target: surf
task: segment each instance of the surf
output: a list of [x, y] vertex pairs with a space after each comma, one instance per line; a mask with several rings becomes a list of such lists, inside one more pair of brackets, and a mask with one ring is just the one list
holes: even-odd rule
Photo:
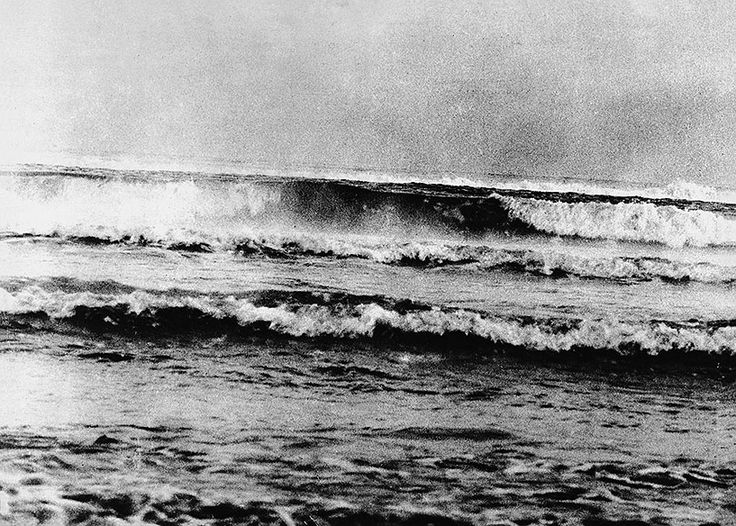
[[229, 247], [255, 230], [288, 231], [295, 227], [308, 232], [363, 234], [379, 231], [407, 242], [434, 238], [479, 239], [490, 233], [518, 236], [537, 235], [659, 244], [673, 247], [733, 246], [736, 242], [735, 207], [721, 203], [609, 195], [603, 196], [587, 194], [397, 182], [370, 183], [342, 180], [256, 176], [210, 176], [190, 174], [56, 174], [11, 174], [0, 177], [0, 199], [6, 212], [0, 217], [0, 232], [5, 236], [50, 236], [73, 240], [99, 240], [103, 242], [135, 242], [159, 245]]
[[240, 296], [195, 294], [184, 291], [159, 292], [128, 288], [107, 282], [102, 290], [65, 291], [60, 289], [49, 290], [38, 285], [20, 285], [0, 289], [0, 324], [7, 329], [63, 330], [70, 325], [97, 332], [118, 333], [143, 337], [195, 334], [222, 334], [241, 337], [268, 335], [289, 338], [389, 341], [415, 345], [448, 343], [458, 350], [469, 346], [485, 352], [512, 351], [558, 353], [574, 352], [615, 354], [624, 357], [694, 354], [706, 358], [711, 354], [727, 360], [736, 355], [736, 320], [643, 320], [636, 322], [604, 318], [567, 318], [505, 317], [459, 308], [449, 308], [388, 297], [319, 291], [293, 291], [263, 290]]

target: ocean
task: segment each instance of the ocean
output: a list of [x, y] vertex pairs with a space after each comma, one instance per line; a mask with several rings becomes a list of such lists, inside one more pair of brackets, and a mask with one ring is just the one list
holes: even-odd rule
[[695, 525], [736, 523], [736, 248], [736, 191], [682, 183], [659, 186], [594, 181], [339, 172], [236, 174], [26, 165], [4, 170], [0, 182], [0, 524], [78, 524], [485, 525]]

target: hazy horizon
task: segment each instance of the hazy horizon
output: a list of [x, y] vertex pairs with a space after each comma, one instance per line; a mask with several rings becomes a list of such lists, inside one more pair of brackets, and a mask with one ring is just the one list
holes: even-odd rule
[[315, 2], [299, 10], [290, 2], [179, 1], [79, 2], [70, 7], [54, 0], [29, 5], [12, 0], [0, 6], [4, 98], [0, 102], [0, 160], [32, 160], [45, 156], [121, 156], [129, 158], [215, 159], [259, 163], [275, 167], [327, 165], [390, 171], [505, 173], [524, 175], [670, 182], [679, 179], [711, 184], [736, 185], [734, 135], [736, 131], [736, 101], [731, 82], [736, 70], [736, 8], [727, 3], [643, 1], [586, 3], [496, 2]]

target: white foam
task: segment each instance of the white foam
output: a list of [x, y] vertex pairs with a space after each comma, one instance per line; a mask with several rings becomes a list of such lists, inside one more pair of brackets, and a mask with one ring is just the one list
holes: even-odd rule
[[689, 280], [712, 283], [736, 281], [736, 267], [723, 266], [705, 262], [686, 262], [655, 258], [636, 258], [613, 256], [591, 256], [571, 253], [557, 250], [543, 249], [519, 249], [478, 245], [451, 244], [439, 242], [403, 242], [399, 240], [384, 240], [360, 236], [336, 238], [311, 234], [301, 234], [261, 233], [235, 241], [250, 247], [260, 247], [296, 255], [313, 254], [320, 256], [353, 257], [367, 259], [386, 264], [398, 264], [438, 266], [464, 263], [480, 270], [489, 270], [512, 266], [528, 272], [550, 275], [560, 272], [581, 277], [640, 280], [659, 278], [674, 280]]
[[[135, 241], [142, 237], [147, 241], [164, 245], [205, 243], [211, 245], [227, 245], [253, 235], [254, 230], [269, 224], [275, 228], [289, 224], [290, 210], [283, 210], [282, 193], [278, 186], [259, 184], [252, 181], [205, 183], [184, 178], [177, 180], [127, 180], [116, 178], [97, 179], [59, 176], [11, 176], [0, 177], [0, 202], [3, 208], [0, 218], [0, 232], [65, 237], [92, 237], [117, 241], [128, 239]], [[685, 246], [736, 245], [736, 221], [711, 211], [682, 209], [674, 206], [659, 206], [651, 203], [559, 202], [540, 199], [496, 196], [506, 207], [510, 216], [545, 232], [556, 235], [571, 235], [590, 238], [661, 243], [678, 247]], [[381, 261], [381, 256], [375, 249], [366, 247], [366, 256]], [[422, 258], [423, 244], [414, 244], [415, 258]], [[385, 259], [392, 260], [391, 247], [381, 247]], [[398, 249], [406, 252], [409, 244]]]
[[204, 242], [235, 233], [240, 226], [265, 212], [280, 201], [279, 189], [244, 182], [229, 184], [225, 187], [200, 185], [191, 180], [151, 182], [140, 182], [117, 180], [100, 180], [59, 176], [37, 177], [6, 176], [0, 178], [0, 202], [4, 208], [0, 218], [0, 231], [47, 236], [80, 237], [86, 236], [116, 240], [128, 237], [136, 239], [140, 236], [152, 241], [175, 242]]
[[255, 305], [247, 299], [186, 296], [176, 296], [139, 291], [117, 295], [104, 295], [85, 292], [80, 293], [50, 292], [33, 285], [12, 293], [6, 290], [0, 293], [0, 311], [10, 314], [44, 312], [54, 318], [69, 318], [78, 306], [96, 307], [116, 305], [126, 306], [131, 314], [168, 307], [191, 307], [216, 318], [233, 318], [245, 326], [258, 322], [267, 322], [271, 331], [292, 336], [352, 338], [372, 337], [380, 325], [411, 334], [462, 334], [482, 338], [493, 344], [517, 346], [530, 350], [562, 352], [577, 348], [615, 350], [625, 354], [629, 348], [636, 347], [652, 355], [675, 349], [693, 352], [705, 352], [731, 355], [736, 354], [736, 327], [720, 327], [708, 329], [693, 323], [677, 325], [662, 323], [629, 323], [611, 319], [583, 319], [576, 327], [561, 331], [554, 329], [542, 320], [536, 323], [524, 323], [511, 319], [504, 319], [464, 310], [445, 311], [438, 308], [400, 313], [375, 303], [358, 304], [352, 307], [315, 304], [280, 305], [268, 307]]
[[649, 203], [563, 202], [556, 202], [531, 198], [500, 197], [507, 207], [511, 217], [522, 221], [544, 232], [557, 235], [578, 236], [586, 238], [660, 243], [677, 247], [685, 246], [736, 245], [736, 221], [709, 211], [699, 210], [687, 210], [672, 206], [659, 206]]

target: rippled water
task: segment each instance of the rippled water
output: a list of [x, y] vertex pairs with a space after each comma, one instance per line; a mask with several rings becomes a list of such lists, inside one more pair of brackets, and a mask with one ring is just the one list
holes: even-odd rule
[[[502, 521], [578, 521], [586, 518], [629, 519], [685, 524], [732, 520], [734, 506], [736, 411], [730, 381], [699, 375], [622, 368], [613, 365], [586, 367], [522, 362], [506, 357], [406, 349], [388, 349], [367, 345], [263, 340], [243, 342], [220, 338], [150, 343], [118, 338], [88, 338], [81, 335], [31, 335], [10, 331], [4, 335], [0, 370], [3, 404], [0, 409], [3, 497], [24, 520], [44, 514], [74, 520], [107, 515], [154, 522], [195, 518], [238, 517], [254, 502], [298, 521], [312, 514], [329, 522], [350, 521], [369, 512], [387, 521], [429, 514], [457, 521], [487, 524]], [[224, 503], [231, 507], [216, 512], [207, 507]]]

